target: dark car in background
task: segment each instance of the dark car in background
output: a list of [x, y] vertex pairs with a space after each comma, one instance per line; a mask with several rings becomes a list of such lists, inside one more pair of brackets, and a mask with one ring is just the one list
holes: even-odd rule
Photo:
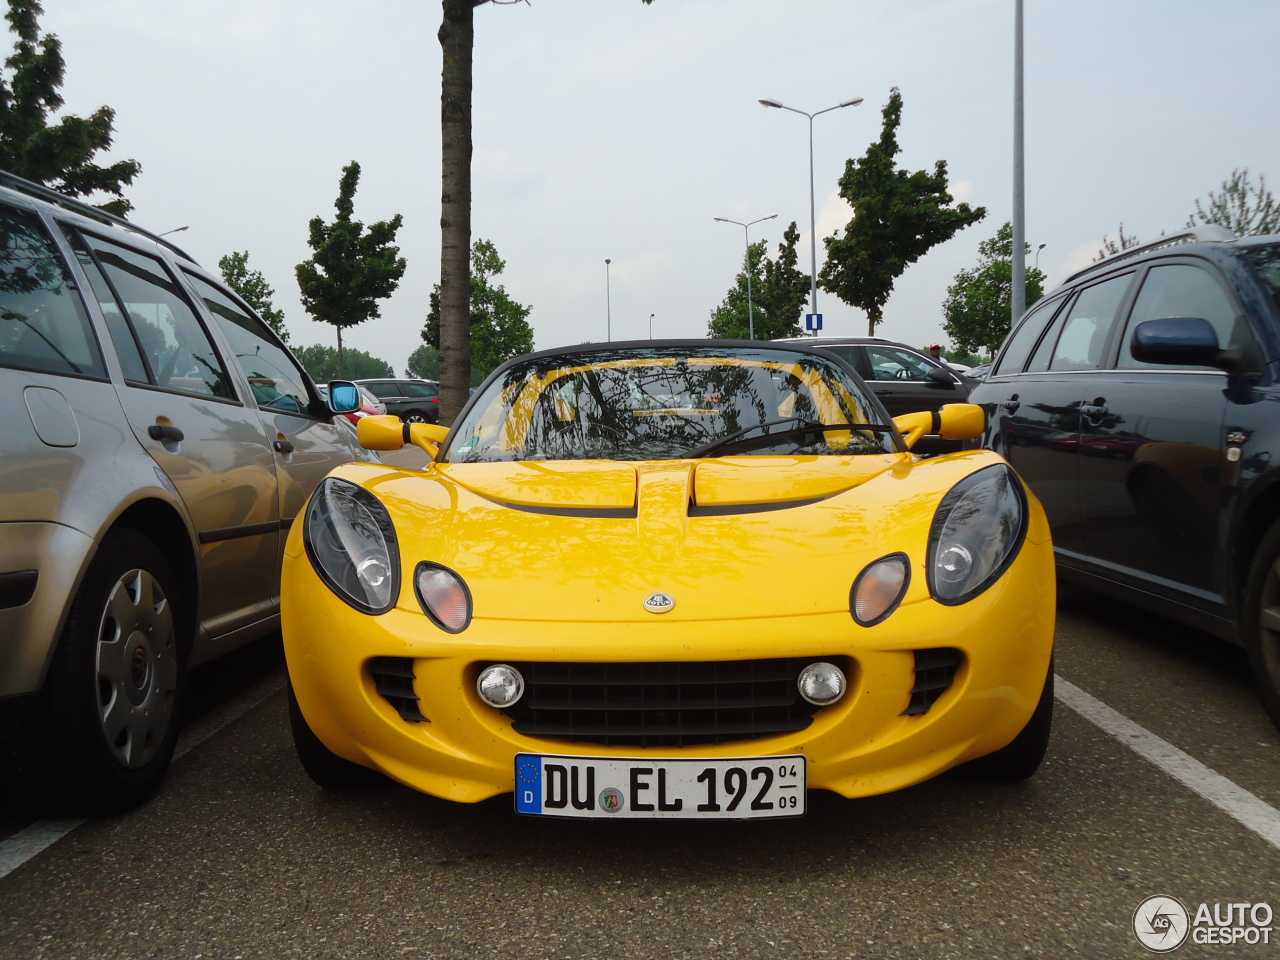
[[[876, 337], [818, 338], [804, 337], [776, 341], [800, 344], [820, 349], [843, 360], [858, 373], [885, 407], [891, 417], [918, 411], [937, 411], [945, 404], [967, 402], [974, 381], [948, 366], [907, 345]], [[913, 450], [923, 454], [950, 452], [960, 448], [960, 443], [931, 436], [922, 439]]]
[[1051, 523], [1059, 574], [1245, 647], [1268, 711], [1280, 726], [1280, 388], [1280, 236], [1236, 239], [1222, 228], [1202, 228], [1128, 250], [1078, 272], [1027, 312], [1006, 341], [987, 380], [974, 388], [970, 399], [988, 412], [985, 445], [1005, 455], [1041, 500]]
[[435, 381], [407, 378], [401, 379], [387, 378], [361, 379], [356, 382], [376, 396], [386, 406], [386, 413], [397, 416], [403, 421], [411, 423], [439, 423], [440, 397], [439, 384]]

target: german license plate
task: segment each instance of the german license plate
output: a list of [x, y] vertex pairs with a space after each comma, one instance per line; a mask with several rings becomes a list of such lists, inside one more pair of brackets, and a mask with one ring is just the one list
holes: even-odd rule
[[619, 758], [518, 754], [515, 760], [516, 812], [520, 814], [580, 818], [752, 819], [802, 816], [806, 810], [806, 761], [803, 755], [724, 759]]

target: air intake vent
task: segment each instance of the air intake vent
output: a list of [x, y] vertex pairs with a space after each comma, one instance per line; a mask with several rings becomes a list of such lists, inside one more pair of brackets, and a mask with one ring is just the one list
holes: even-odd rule
[[821, 660], [834, 663], [849, 674], [849, 657], [825, 657], [717, 662], [591, 663], [515, 663], [527, 682], [523, 698], [505, 711], [517, 732], [534, 737], [609, 745], [652, 746], [681, 746], [755, 739], [806, 729], [819, 708], [803, 700], [797, 690], [797, 676], [804, 665]]
[[956, 673], [964, 659], [962, 652], [954, 648], [929, 648], [915, 651], [915, 682], [911, 691], [909, 704], [902, 715], [912, 716], [925, 714], [934, 703], [952, 684]]
[[368, 667], [375, 684], [377, 693], [393, 706], [404, 720], [411, 722], [428, 722], [419, 707], [419, 699], [414, 688], [415, 677], [412, 658], [396, 657], [376, 657], [368, 661]]

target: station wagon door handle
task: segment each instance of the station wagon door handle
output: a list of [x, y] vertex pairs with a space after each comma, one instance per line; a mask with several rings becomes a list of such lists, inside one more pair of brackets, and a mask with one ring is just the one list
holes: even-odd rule
[[1003, 402], [1001, 405], [1007, 412], [1014, 413], [1020, 406], [1020, 402], [1016, 395], [1015, 396]]
[[273, 446], [276, 451], [282, 454], [289, 454], [294, 452], [295, 447], [290, 441], [284, 440], [277, 440], [273, 442]]
[[1085, 417], [1092, 418], [1098, 418], [1108, 414], [1108, 408], [1104, 401], [1091, 404], [1086, 403], [1081, 406], [1081, 411]]
[[150, 438], [157, 441], [164, 442], [181, 442], [184, 438], [184, 434], [182, 430], [174, 426], [156, 424], [148, 427], [147, 432]]

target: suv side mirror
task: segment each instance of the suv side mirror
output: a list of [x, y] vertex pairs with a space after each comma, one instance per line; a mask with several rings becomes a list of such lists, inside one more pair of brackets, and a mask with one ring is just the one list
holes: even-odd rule
[[936, 385], [950, 388], [954, 388], [955, 384], [955, 379], [945, 370], [940, 367], [931, 367], [928, 371], [927, 378], [930, 382]]
[[337, 414], [351, 413], [359, 410], [362, 404], [362, 400], [359, 389], [355, 383], [348, 381], [335, 380], [329, 382], [327, 390], [328, 394], [327, 406], [332, 413]]
[[1173, 365], [1216, 366], [1222, 358], [1223, 351], [1213, 327], [1204, 318], [1178, 317], [1143, 321], [1134, 328], [1130, 346], [1132, 356], [1141, 362]]

